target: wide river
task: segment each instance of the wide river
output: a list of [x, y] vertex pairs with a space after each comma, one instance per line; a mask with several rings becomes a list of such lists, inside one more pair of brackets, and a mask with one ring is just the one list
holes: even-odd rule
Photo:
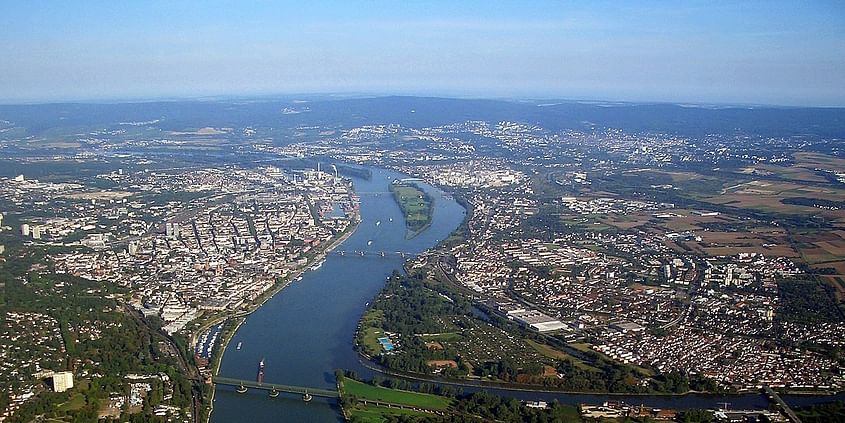
[[[355, 233], [335, 250], [342, 251], [394, 252], [383, 257], [372, 255], [331, 254], [319, 269], [306, 272], [301, 281], [293, 283], [269, 300], [240, 327], [225, 351], [219, 375], [248, 380], [256, 379], [259, 360], [265, 359], [265, 382], [334, 389], [334, 369], [354, 369], [359, 375], [370, 376], [373, 372], [362, 366], [358, 355], [353, 349], [353, 338], [359, 318], [393, 271], [401, 269], [404, 259], [395, 252], [416, 254], [434, 246], [461, 224], [465, 214], [463, 207], [439, 190], [429, 186], [423, 186], [435, 200], [432, 226], [412, 240], [405, 239], [405, 227], [402, 214], [389, 191], [389, 183], [408, 176], [385, 170], [373, 168], [371, 180], [354, 178], [354, 187], [361, 197], [361, 222]], [[284, 394], [274, 399], [269, 398], [266, 391], [251, 390], [245, 394], [237, 394], [233, 388], [218, 387], [211, 420], [215, 423], [244, 422], [343, 422], [336, 401], [317, 398], [307, 404], [298, 397]], [[707, 395], [661, 396], [612, 396], [630, 403], [669, 408], [714, 407], [723, 402], [731, 402], [731, 408], [766, 407], [768, 403], [763, 395], [748, 394], [727, 396]], [[487, 389], [492, 392], [522, 399], [556, 399], [562, 403], [601, 403], [608, 395], [540, 393]], [[840, 395], [833, 397], [803, 396], [784, 396], [790, 404], [798, 405], [844, 398]]]

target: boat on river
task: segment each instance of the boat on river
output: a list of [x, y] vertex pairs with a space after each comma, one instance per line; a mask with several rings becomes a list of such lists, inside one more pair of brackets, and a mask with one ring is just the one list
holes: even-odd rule
[[257, 376], [257, 382], [259, 383], [263, 383], [264, 381], [264, 374], [265, 362], [263, 357], [259, 363], [259, 366]]

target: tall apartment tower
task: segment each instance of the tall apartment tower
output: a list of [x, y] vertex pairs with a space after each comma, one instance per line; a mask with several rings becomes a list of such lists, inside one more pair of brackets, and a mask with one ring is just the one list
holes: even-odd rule
[[73, 388], [74, 385], [72, 372], [58, 372], [53, 374], [52, 378], [53, 388], [55, 392], [64, 392], [69, 389]]

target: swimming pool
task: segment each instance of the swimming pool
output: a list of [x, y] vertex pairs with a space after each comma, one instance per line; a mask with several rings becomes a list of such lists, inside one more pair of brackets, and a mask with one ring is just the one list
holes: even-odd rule
[[379, 344], [380, 342], [385, 350], [386, 351], [391, 351], [395, 348], [393, 344], [388, 337], [380, 337], [382, 338], [378, 338]]

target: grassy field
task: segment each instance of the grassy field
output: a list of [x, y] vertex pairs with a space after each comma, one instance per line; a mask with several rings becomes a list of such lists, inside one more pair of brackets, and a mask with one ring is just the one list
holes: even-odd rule
[[[614, 360], [608, 356], [600, 352], [594, 351], [591, 345], [587, 343], [581, 342], [579, 343], [569, 343], [568, 345], [573, 348], [579, 351], [586, 352], [592, 352], [599, 355], [604, 359], [609, 362], [614, 362]], [[643, 375], [649, 376], [653, 376], [656, 374], [653, 370], [638, 366], [630, 364], [626, 366], [628, 366], [634, 369]]]
[[420, 231], [429, 225], [431, 222], [433, 211], [433, 205], [429, 196], [416, 186], [403, 184], [391, 184], [391, 190], [403, 213], [408, 231], [413, 234]]
[[80, 409], [86, 405], [86, 401], [84, 395], [77, 393], [70, 397], [68, 401], [58, 406], [58, 410], [63, 411], [67, 411], [76, 410]]
[[360, 399], [367, 399], [386, 402], [420, 407], [429, 409], [444, 410], [448, 408], [451, 403], [450, 399], [446, 397], [407, 391], [397, 390], [374, 386], [348, 378], [342, 378], [343, 394], [354, 396]]
[[381, 321], [384, 313], [380, 310], [369, 309], [364, 315], [361, 320], [361, 328], [357, 338], [358, 345], [362, 348], [365, 353], [371, 356], [377, 355], [383, 351], [382, 345], [378, 342], [377, 338], [383, 336], [383, 332], [379, 329], [381, 325]]
[[547, 357], [557, 360], [572, 360], [575, 366], [584, 370], [599, 372], [600, 370], [571, 355], [545, 344], [543, 344], [530, 340], [526, 340], [527, 343], [539, 353]]
[[559, 407], [559, 412], [555, 414], [559, 421], [566, 422], [571, 422], [575, 423], [584, 421], [581, 416], [578, 410], [578, 407], [573, 405], [563, 405]]
[[409, 410], [394, 408], [390, 408], [374, 406], [358, 406], [348, 411], [354, 421], [366, 423], [380, 423], [388, 420], [384, 417], [388, 415], [397, 416], [401, 415], [420, 416], [430, 416], [430, 414]]

